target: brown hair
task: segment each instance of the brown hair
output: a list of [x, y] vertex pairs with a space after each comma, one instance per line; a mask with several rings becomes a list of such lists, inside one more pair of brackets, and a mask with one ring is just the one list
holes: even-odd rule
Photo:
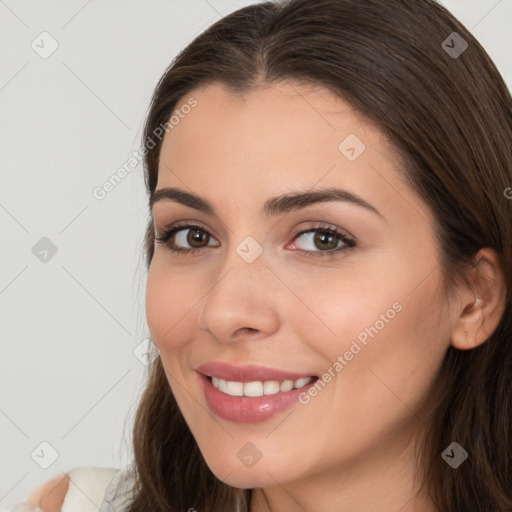
[[[439, 512], [476, 510], [498, 512], [512, 511], [512, 311], [511, 307], [512, 271], [512, 203], [503, 191], [512, 185], [512, 103], [510, 93], [490, 57], [469, 31], [444, 8], [431, 0], [287, 0], [279, 2], [266, 2], [242, 8], [216, 22], [179, 53], [159, 81], [148, 112], [143, 140], [155, 139], [155, 130], [169, 120], [178, 102], [200, 86], [219, 81], [240, 92], [284, 80], [322, 85], [352, 104], [384, 131], [404, 163], [403, 175], [430, 207], [436, 222], [436, 233], [447, 294], [455, 291], [457, 284], [469, 283], [468, 274], [479, 248], [488, 247], [498, 252], [506, 282], [506, 308], [499, 325], [486, 342], [471, 350], [459, 350], [449, 346], [437, 382], [439, 390], [418, 461], [423, 481]], [[235, 489], [217, 479], [210, 471], [178, 407], [159, 358], [149, 369], [147, 386], [138, 407], [133, 430], [134, 470], [137, 477], [130, 512], [199, 510], [225, 512], [249, 509], [251, 489]], [[157, 138], [145, 157], [147, 191], [151, 197], [156, 188], [161, 140]], [[440, 455], [455, 440], [470, 454], [468, 460], [455, 470]], [[449, 53], [442, 42], [456, 31], [469, 45], [459, 57]], [[154, 228], [150, 219], [145, 240], [146, 262], [150, 266], [154, 248]]]

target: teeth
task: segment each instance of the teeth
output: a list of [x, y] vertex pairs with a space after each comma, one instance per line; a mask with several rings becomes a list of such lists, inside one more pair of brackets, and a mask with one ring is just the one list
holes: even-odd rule
[[294, 382], [295, 381], [290, 380], [286, 380], [282, 382], [280, 386], [280, 391], [282, 392], [286, 392], [291, 390], [292, 388], [293, 390]]
[[294, 382], [294, 387], [296, 388], [300, 388], [304, 386], [310, 382], [312, 380], [314, 380], [310, 377], [304, 377], [306, 378], [299, 379]]
[[226, 393], [232, 396], [244, 396], [244, 383], [240, 382], [227, 381], [226, 389]]
[[268, 381], [240, 382], [228, 381], [212, 376], [211, 380], [214, 387], [220, 391], [232, 396], [259, 397], [265, 395], [271, 395], [281, 392], [285, 392], [303, 387], [311, 382], [314, 378], [310, 377], [301, 378], [296, 380], [286, 380], [281, 382], [277, 381]]
[[264, 395], [263, 390], [263, 383], [258, 381], [254, 382], [248, 382], [243, 384], [243, 395], [245, 396], [252, 397], [256, 397]]
[[269, 395], [274, 394], [280, 392], [280, 383], [277, 381], [265, 381], [263, 384], [263, 391], [265, 395]]

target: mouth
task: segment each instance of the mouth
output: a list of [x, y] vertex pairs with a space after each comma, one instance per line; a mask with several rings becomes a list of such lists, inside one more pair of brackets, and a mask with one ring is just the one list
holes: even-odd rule
[[240, 424], [253, 424], [265, 421], [300, 403], [301, 394], [307, 392], [310, 387], [315, 385], [318, 376], [303, 377], [294, 380], [288, 379], [281, 381], [276, 380], [254, 381], [231, 381], [214, 376], [198, 373], [205, 399], [210, 411], [220, 418]]
[[222, 361], [213, 361], [194, 368], [199, 378], [207, 405], [211, 411], [221, 418], [238, 423], [256, 423], [267, 419], [300, 402], [300, 396], [316, 383], [319, 377], [307, 371], [295, 372], [269, 365], [259, 364], [235, 364]]
[[205, 375], [213, 387], [222, 393], [234, 397], [259, 397], [272, 395], [289, 392], [293, 390], [299, 390], [318, 380], [317, 376], [302, 377], [298, 379], [272, 380], [260, 380], [244, 382], [227, 380], [219, 377]]
[[[208, 377], [216, 378], [227, 382], [242, 383], [276, 381], [282, 383], [291, 380], [294, 386], [296, 381], [306, 378], [317, 378], [318, 376], [307, 371], [301, 372], [294, 372], [276, 367], [259, 364], [252, 364], [254, 363], [243, 365], [219, 361], [217, 362], [211, 362], [197, 366], [194, 370]], [[290, 385], [288, 383], [285, 388]]]

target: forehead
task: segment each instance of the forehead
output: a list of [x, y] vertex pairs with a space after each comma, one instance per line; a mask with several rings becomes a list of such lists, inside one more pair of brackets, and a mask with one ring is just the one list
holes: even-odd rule
[[[299, 189], [312, 189], [315, 185], [343, 187], [352, 191], [376, 205], [380, 211], [402, 216], [405, 209], [427, 214], [425, 203], [403, 181], [403, 165], [397, 153], [379, 128], [349, 103], [322, 86], [297, 84], [289, 81], [265, 86], [243, 94], [234, 92], [225, 85], [216, 82], [194, 90], [181, 99], [174, 110], [176, 114], [182, 109], [179, 122], [165, 135], [161, 150], [157, 188], [172, 186], [188, 188], [201, 195], [213, 198], [224, 198], [227, 203], [237, 196], [249, 200], [255, 198], [259, 208], [267, 196]], [[183, 109], [192, 97], [197, 104], [191, 109]]]
[[[214, 145], [222, 143], [223, 148], [232, 140], [238, 145], [243, 144], [247, 148], [258, 145], [267, 152], [278, 150], [282, 153], [291, 148], [310, 150], [316, 148], [323, 150], [334, 149], [337, 157], [339, 139], [345, 132], [358, 133], [361, 138], [371, 139], [384, 149], [387, 144], [380, 130], [359, 111], [343, 99], [322, 86], [314, 84], [306, 85], [287, 81], [269, 85], [265, 85], [248, 92], [235, 92], [223, 83], [215, 82], [195, 90], [181, 99], [174, 110], [179, 112], [192, 96], [198, 104], [173, 130], [174, 137], [167, 137], [181, 143], [181, 137], [206, 137], [201, 141], [202, 145]], [[389, 156], [393, 156], [393, 148], [386, 147]]]

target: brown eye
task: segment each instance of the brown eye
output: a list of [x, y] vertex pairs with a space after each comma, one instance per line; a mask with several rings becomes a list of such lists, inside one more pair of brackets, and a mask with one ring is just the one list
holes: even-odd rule
[[314, 236], [313, 241], [317, 247], [328, 250], [337, 248], [338, 243], [338, 238], [334, 235], [325, 232], [317, 231]]
[[[355, 242], [343, 233], [334, 228], [320, 226], [298, 233], [293, 240], [299, 240], [299, 239], [306, 240], [306, 249], [299, 249], [300, 251], [313, 256], [333, 256], [339, 252], [355, 246]], [[294, 241], [294, 246], [297, 243]], [[338, 245], [341, 241], [341, 246]]]
[[[162, 235], [155, 237], [155, 241], [164, 245], [172, 252], [184, 254], [187, 253], [199, 253], [209, 246], [218, 246], [219, 244], [209, 244], [213, 239], [209, 233], [202, 226], [186, 224], [182, 225], [173, 226], [165, 231]], [[332, 257], [345, 250], [356, 246], [356, 242], [337, 229], [329, 226], [318, 226], [301, 232], [294, 236], [294, 241], [305, 237], [309, 234], [310, 244], [314, 247], [307, 249], [298, 249], [299, 252], [316, 257]], [[342, 242], [341, 246], [338, 245]]]
[[188, 231], [188, 235], [186, 237], [186, 242], [192, 246], [198, 248], [202, 247], [202, 244], [206, 239], [207, 243], [211, 236], [202, 230], [198, 229], [190, 229], [182, 231]]
[[155, 241], [166, 245], [172, 252], [185, 253], [192, 251], [197, 252], [207, 247], [211, 239], [211, 237], [209, 233], [201, 227], [196, 225], [177, 225], [179, 226], [174, 226], [165, 231], [162, 235], [155, 237]]

